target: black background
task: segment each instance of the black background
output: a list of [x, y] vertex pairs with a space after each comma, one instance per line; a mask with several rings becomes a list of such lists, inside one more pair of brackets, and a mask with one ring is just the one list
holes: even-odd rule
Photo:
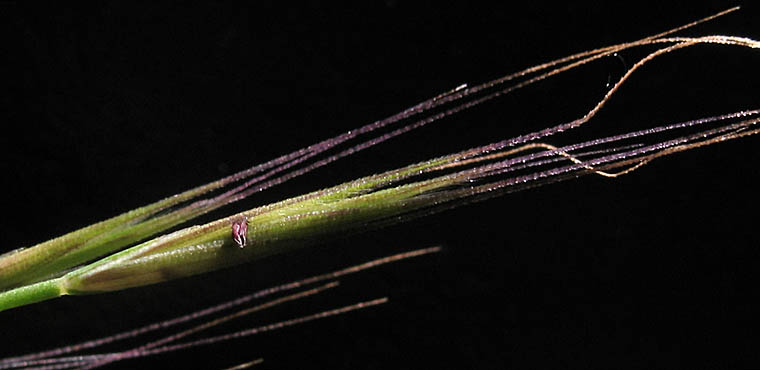
[[[161, 285], [102, 295], [61, 299], [0, 313], [0, 357], [72, 343], [172, 317], [272, 285], [410, 249], [442, 244], [444, 252], [349, 277], [334, 291], [262, 313], [213, 333], [255, 326], [383, 296], [391, 302], [375, 308], [223, 344], [119, 364], [120, 368], [163, 367], [223, 368], [263, 356], [265, 368], [599, 368], [758, 367], [758, 237], [756, 233], [758, 138], [749, 138], [659, 160], [630, 175], [614, 180], [590, 177], [505, 196], [403, 225], [355, 236], [224, 271]], [[596, 4], [499, 6], [386, 1], [370, 5], [333, 6], [257, 2], [246, 9], [219, 3], [158, 5], [110, 2], [70, 7], [8, 2], [2, 3], [4, 48], [2, 163], [4, 224], [1, 251], [28, 246], [222, 176], [389, 115], [460, 84], [482, 82], [548, 60], [595, 47], [641, 38], [725, 9], [726, 5], [677, 7], [623, 3], [606, 6]], [[594, 105], [624, 68], [619, 58], [611, 58], [414, 132], [204, 217], [200, 222], [379, 171], [578, 118]], [[657, 60], [637, 75], [587, 127], [549, 141], [557, 143], [757, 107], [759, 53], [734, 47], [700, 46]], [[728, 34], [758, 38], [758, 9], [750, 7], [689, 31], [685, 35]]]

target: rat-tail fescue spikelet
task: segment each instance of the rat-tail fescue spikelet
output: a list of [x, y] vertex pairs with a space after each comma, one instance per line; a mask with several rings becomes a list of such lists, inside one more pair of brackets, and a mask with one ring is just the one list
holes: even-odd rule
[[[476, 86], [462, 86], [423, 102], [388, 118], [335, 137], [233, 175], [32, 247], [0, 256], [0, 289], [15, 288], [0, 294], [0, 310], [65, 295], [96, 293], [152, 284], [215, 270], [350, 233], [381, 227], [489, 197], [589, 174], [612, 176], [626, 173], [658, 157], [757, 133], [758, 110], [750, 110], [675, 124], [558, 147], [536, 140], [577, 127], [589, 121], [640, 67], [659, 56], [695, 45], [712, 44], [758, 48], [760, 43], [750, 39], [729, 36], [669, 37], [671, 33], [715, 17], [713, 16], [676, 29], [636, 41], [606, 47], [563, 58]], [[528, 85], [620, 51], [646, 45], [657, 45], [661, 47], [633, 64], [588, 113], [573, 121], [488, 145], [433, 159], [246, 211], [203, 225], [194, 226], [160, 236], [68, 272], [69, 268], [108, 254], [222, 206], [414, 129], [454, 114]], [[315, 156], [346, 142], [385, 126], [407, 120], [412, 122], [319, 160]], [[201, 199], [216, 189], [222, 193]]]
[[[580, 53], [539, 65], [475, 86], [463, 85], [453, 90], [422, 102], [389, 117], [293, 152], [218, 180], [78, 230], [29, 248], [13, 251], [0, 257], [0, 289], [6, 289], [60, 275], [61, 271], [108, 254], [145, 239], [213, 210], [313, 170], [324, 165], [402, 134], [546, 78], [562, 73], [578, 66], [630, 48], [651, 44], [669, 43], [673, 45], [659, 52], [663, 53], [699, 43], [720, 43], [756, 47], [756, 43], [742, 38], [717, 36], [693, 39], [664, 37], [673, 33], [736, 10], [732, 8], [709, 17], [637, 41], [614, 45]], [[389, 132], [366, 140], [325, 158], [315, 159], [317, 155], [385, 127], [411, 119], [415, 120]], [[514, 140], [511, 144], [534, 139], [577, 126], [589, 119], [617, 89], [616, 85], [600, 104], [585, 117], [562, 127], [544, 130]], [[223, 190], [221, 194], [201, 198], [216, 190]]]

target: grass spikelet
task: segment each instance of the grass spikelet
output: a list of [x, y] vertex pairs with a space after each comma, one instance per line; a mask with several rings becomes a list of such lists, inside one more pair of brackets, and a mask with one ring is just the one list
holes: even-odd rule
[[[81, 295], [116, 291], [172, 281], [250, 262], [287, 251], [333, 241], [340, 245], [346, 235], [380, 229], [507, 194], [584, 176], [614, 178], [650, 167], [654, 159], [712, 145], [757, 134], [760, 112], [754, 102], [736, 101], [725, 109], [703, 105], [718, 90], [698, 85], [703, 76], [707, 85], [724, 72], [713, 69], [697, 77], [681, 93], [694, 99], [693, 107], [671, 103], [668, 95], [649, 90], [649, 100], [630, 102], [623, 91], [641, 89], [637, 83], [650, 77], [649, 70], [677, 54], [683, 56], [683, 66], [700, 63], [689, 50], [721, 53], [729, 48], [754, 56], [760, 43], [742, 36], [678, 36], [673, 33], [735, 10], [731, 10], [649, 37], [571, 55], [480, 84], [462, 84], [390, 116], [247, 169], [34, 246], [0, 255], [0, 311], [66, 295]], [[501, 141], [492, 137], [441, 149], [435, 139], [423, 144], [432, 152], [400, 163], [390, 155], [385, 167], [363, 166], [363, 154], [354, 154], [436, 122], [442, 122], [479, 106], [478, 112], [494, 108], [495, 99], [538, 83], [545, 86], [586, 71], [590, 63], [602, 63], [614, 59], [616, 67], [603, 71], [608, 83], [598, 97], [568, 104], [581, 110], [565, 115], [548, 129], [521, 128], [498, 137], [512, 137]], [[497, 218], [506, 225], [495, 239], [504, 238], [503, 246], [516, 249], [514, 263], [503, 258], [503, 249], [493, 253], [507, 272], [525, 273], [519, 250], [544, 236], [545, 231], [532, 234], [534, 238], [512, 239], [512, 235], [527, 235], [532, 228], [511, 218], [520, 217], [527, 209], [518, 199], [514, 205], [501, 203], [494, 215], [468, 213], [473, 220], [451, 221], [444, 228], [470, 230], [475, 234], [488, 234], [486, 227], [478, 228], [477, 219], [492, 227]], [[577, 210], [556, 211], [552, 200], [529, 206], [544, 213], [534, 223], [560, 224], [579, 221], [556, 250], [578, 250], [571, 246], [617, 226], [624, 236], [628, 228], [586, 219], [590, 201], [573, 193], [566, 197], [578, 203]], [[68, 365], [50, 362], [50, 366], [98, 366], [118, 360], [176, 350], [216, 341], [208, 338], [146, 350], [100, 354]], [[356, 181], [340, 177], [303, 190], [298, 182], [313, 180], [304, 174], [351, 156], [356, 159]], [[243, 135], [239, 129], [230, 129], [229, 141], [214, 142], [232, 158], [246, 162], [249, 152], [260, 150], [257, 134]], [[96, 296], [63, 300], [12, 311], [8, 315], [64, 305], [103, 299]], [[262, 201], [259, 192], [298, 178], [295, 189]], [[201, 280], [197, 278], [104, 296], [116, 298]], [[491, 113], [490, 122], [506, 125], [520, 124], [519, 113], [508, 111], [504, 117]], [[316, 314], [253, 330], [259, 332], [322, 317]], [[607, 113], [622, 111], [637, 128], [624, 127]], [[596, 76], [571, 82], [580, 94], [600, 77]], [[714, 150], [712, 156], [734, 164], [746, 158]], [[609, 194], [610, 203], [599, 206], [612, 216], [628, 210], [616, 205]], [[653, 119], [641, 113], [669, 109], [680, 114]], [[565, 97], [554, 93], [537, 103], [538, 109]], [[684, 172], [702, 171], [699, 153]], [[256, 276], [259, 264], [227, 270], [219, 274], [245, 269]], [[447, 281], [457, 289], [473, 280], [463, 273], [463, 281]], [[230, 363], [258, 363], [258, 353]], [[484, 253], [475, 240], [486, 235], [474, 235], [472, 255]], [[483, 275], [503, 267], [483, 262]], [[614, 265], [599, 248], [592, 248], [604, 263]], [[567, 262], [582, 271], [586, 258]], [[21, 360], [2, 363], [19, 365], [24, 361], [53, 361], [48, 358]], [[661, 77], [677, 79], [681, 72], [676, 68]], [[627, 177], [608, 186], [617, 187], [639, 177]], [[597, 184], [596, 180], [584, 180], [583, 185], [568, 184], [568, 188]], [[331, 315], [345, 311], [320, 309], [310, 310]], [[657, 234], [649, 226], [640, 228], [643, 235]], [[405, 243], [418, 236], [411, 234], [398, 236]], [[435, 221], [420, 221], [427, 228], [436, 229]], [[474, 119], [465, 130], [480, 131]], [[293, 147], [303, 146], [295, 132]], [[399, 168], [367, 176], [381, 168]], [[708, 93], [684, 91], [704, 87]], [[384, 303], [385, 299], [365, 302], [369, 305]], [[219, 285], [243, 284], [239, 281], [226, 281]], [[337, 259], [347, 248], [332, 252]], [[547, 127], [540, 118], [531, 124]], [[605, 241], [610, 246], [617, 245], [618, 239]], [[549, 265], [552, 258], [536, 258]], [[417, 140], [425, 133], [407, 135]], [[159, 155], [152, 159], [161, 163], [165, 158]], [[694, 222], [702, 230], [712, 227]], [[450, 154], [419, 161], [441, 153]], [[251, 203], [234, 204], [247, 198]], [[345, 306], [348, 311], [361, 306]], [[702, 204], [696, 198], [690, 204]], [[156, 302], [170, 302], [161, 297]]]

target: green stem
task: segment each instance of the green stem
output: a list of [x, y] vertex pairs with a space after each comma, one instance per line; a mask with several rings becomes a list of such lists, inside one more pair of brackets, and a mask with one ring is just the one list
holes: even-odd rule
[[0, 293], [0, 311], [16, 307], [34, 303], [62, 296], [67, 293], [61, 288], [63, 280], [62, 278], [57, 278], [21, 287]]

